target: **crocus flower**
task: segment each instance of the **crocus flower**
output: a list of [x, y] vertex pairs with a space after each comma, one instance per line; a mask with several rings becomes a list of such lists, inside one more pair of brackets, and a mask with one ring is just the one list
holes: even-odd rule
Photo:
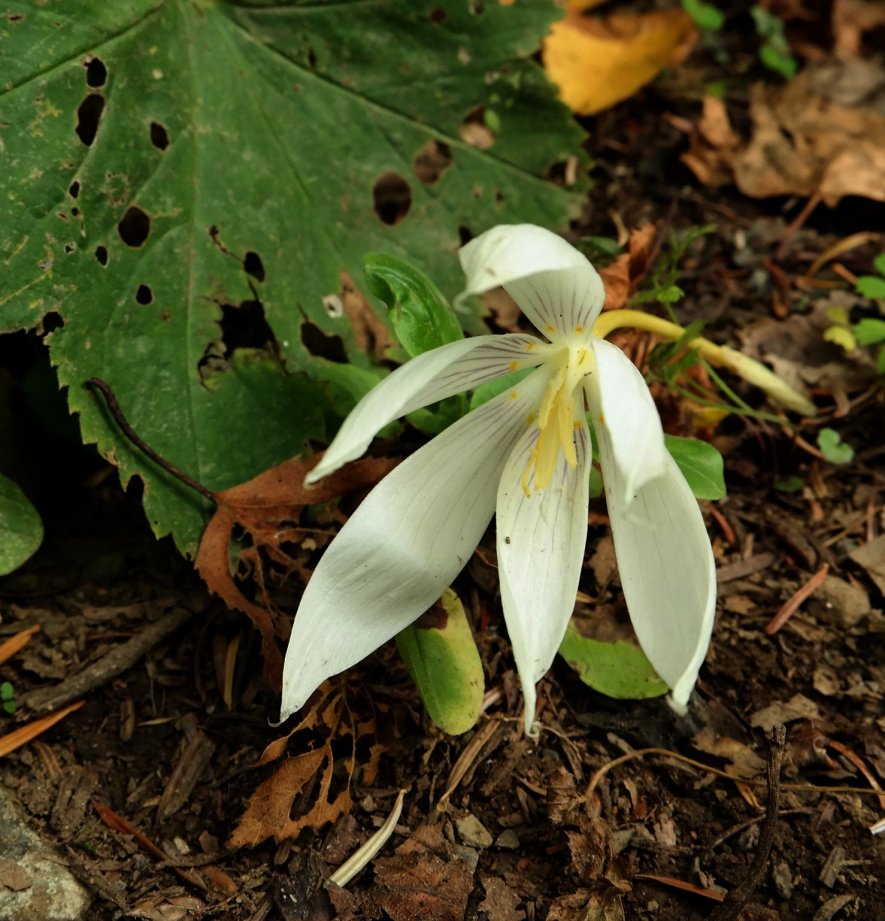
[[371, 491], [325, 552], [307, 586], [295, 618], [284, 667], [282, 719], [301, 707], [321, 682], [355, 664], [415, 620], [438, 599], [465, 565], [495, 514], [503, 612], [524, 694], [526, 729], [531, 733], [536, 704], [536, 684], [552, 664], [573, 610], [585, 552], [590, 469], [594, 446], [600, 461], [620, 576], [631, 619], [643, 651], [671, 690], [671, 705], [683, 712], [710, 640], [715, 602], [715, 572], [710, 544], [697, 502], [665, 445], [660, 419], [642, 375], [621, 350], [590, 332], [605, 300], [602, 280], [586, 258], [557, 235], [533, 225], [498, 226], [462, 247], [459, 257], [468, 281], [463, 297], [503, 286], [544, 338], [523, 334], [477, 336], [448, 344], [413, 358], [381, 382], [356, 406], [307, 480], [312, 483], [361, 455], [381, 428], [407, 413], [521, 368], [536, 369], [500, 395], [470, 412], [405, 460]]

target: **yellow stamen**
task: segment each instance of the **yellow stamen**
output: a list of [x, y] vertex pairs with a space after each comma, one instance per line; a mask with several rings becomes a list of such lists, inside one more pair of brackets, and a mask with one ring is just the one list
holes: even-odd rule
[[561, 450], [568, 466], [574, 469], [577, 465], [576, 436], [582, 424], [577, 415], [574, 394], [582, 378], [592, 370], [592, 352], [585, 347], [565, 349], [559, 359], [559, 366], [548, 384], [540, 405], [537, 422], [538, 437], [531, 451], [521, 482], [524, 493], [529, 496], [532, 490], [546, 489], [552, 481]]

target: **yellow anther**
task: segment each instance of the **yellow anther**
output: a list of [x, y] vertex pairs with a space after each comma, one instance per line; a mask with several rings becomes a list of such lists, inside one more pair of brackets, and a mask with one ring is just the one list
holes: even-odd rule
[[[561, 451], [567, 465], [574, 469], [577, 465], [576, 433], [584, 423], [577, 417], [575, 395], [583, 378], [592, 370], [593, 358], [592, 351], [584, 347], [563, 350], [558, 357], [558, 365], [546, 388], [539, 409], [537, 421], [538, 437], [530, 453], [521, 482], [524, 493], [530, 497], [532, 490], [546, 489], [553, 479]], [[533, 422], [530, 416], [529, 425]]]
[[579, 334], [584, 332], [584, 327], [582, 326], [576, 326], [574, 329], [575, 333]]
[[518, 362], [516, 361], [511, 361], [508, 366], [509, 371], [513, 371], [517, 370], [518, 366]]

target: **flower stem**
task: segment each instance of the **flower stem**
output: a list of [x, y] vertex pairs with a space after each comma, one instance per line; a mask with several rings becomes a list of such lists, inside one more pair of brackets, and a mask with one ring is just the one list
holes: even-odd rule
[[[703, 337], [695, 337], [687, 343], [687, 348], [697, 352], [714, 366], [728, 368], [764, 391], [772, 398], [786, 407], [805, 415], [814, 415], [816, 411], [814, 404], [761, 363], [734, 349], [716, 344]], [[593, 328], [593, 335], [604, 339], [616, 329], [628, 327], [644, 330], [671, 340], [679, 340], [685, 333], [685, 329], [679, 325], [637, 310], [619, 309], [605, 312], [597, 320]]]

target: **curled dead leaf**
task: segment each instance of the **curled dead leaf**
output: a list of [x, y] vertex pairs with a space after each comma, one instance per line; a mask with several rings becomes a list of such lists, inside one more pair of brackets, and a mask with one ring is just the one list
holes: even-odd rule
[[[376, 484], [397, 462], [386, 458], [368, 458], [349, 464], [309, 488], [303, 484], [305, 477], [322, 455], [289, 459], [247, 482], [215, 494], [217, 509], [203, 534], [194, 565], [209, 588], [230, 607], [246, 613], [260, 634], [265, 676], [272, 688], [280, 689], [282, 673], [282, 654], [278, 641], [286, 637], [280, 613], [273, 608], [265, 588], [264, 559], [270, 560], [285, 577], [293, 571], [295, 564], [285, 548], [299, 533], [298, 516], [304, 506], [328, 501]], [[230, 560], [232, 535], [235, 528], [240, 530], [252, 544], [239, 553], [239, 561], [251, 563], [251, 577], [259, 589], [260, 604], [246, 597], [232, 572]]]
[[[256, 845], [272, 836], [277, 843], [288, 838], [296, 838], [304, 828], [316, 829], [333, 822], [351, 809], [350, 789], [346, 788], [333, 797], [330, 794], [333, 777], [334, 758], [329, 742], [323, 747], [286, 758], [268, 779], [259, 785], [251, 797], [246, 810], [229, 840], [229, 846], [233, 848]], [[303, 793], [308, 793], [309, 784], [319, 775], [319, 785], [312, 806], [295, 819], [290, 817], [296, 799]]]
[[681, 158], [702, 183], [715, 186], [732, 180], [744, 194], [755, 198], [795, 194], [805, 196], [819, 195], [831, 207], [850, 194], [885, 202], [885, 106], [870, 99], [885, 99], [885, 70], [879, 65], [853, 58], [810, 67], [784, 86], [756, 85], [751, 89], [750, 110], [753, 126], [752, 138], [744, 143], [732, 130], [725, 107], [720, 100], [706, 99], [690, 148]]
[[650, 254], [655, 240], [656, 231], [655, 224], [647, 223], [629, 233], [627, 252], [620, 254], [612, 264], [598, 271], [605, 285], [606, 297], [604, 309], [609, 310], [623, 308], [635, 290], [637, 284], [646, 271]]

